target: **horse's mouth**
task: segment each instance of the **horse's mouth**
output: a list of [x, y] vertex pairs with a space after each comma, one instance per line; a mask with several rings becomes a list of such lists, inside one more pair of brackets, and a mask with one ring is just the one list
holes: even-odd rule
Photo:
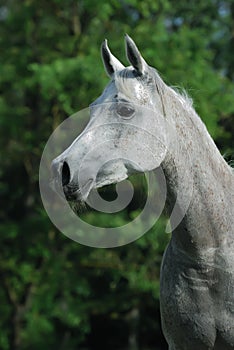
[[96, 190], [105, 186], [106, 186], [118, 183], [126, 179], [129, 175], [127, 170], [125, 166], [121, 164], [121, 167], [119, 167], [118, 175], [116, 175], [110, 168], [110, 171], [106, 171], [105, 176], [96, 177], [96, 179], [95, 179], [91, 176], [86, 180], [82, 180], [79, 184], [74, 182], [63, 186], [63, 192], [67, 201], [71, 201], [76, 202], [82, 201], [85, 202], [90, 194], [91, 190]]
[[79, 201], [85, 202], [88, 197], [90, 193], [93, 189], [99, 189], [103, 187], [115, 184], [124, 180], [128, 177], [126, 174], [122, 177], [117, 179], [111, 179], [99, 181], [94, 185], [95, 181], [93, 179], [89, 179], [81, 189], [77, 186], [63, 186], [63, 190], [65, 197], [67, 201], [76, 202], [81, 202]]

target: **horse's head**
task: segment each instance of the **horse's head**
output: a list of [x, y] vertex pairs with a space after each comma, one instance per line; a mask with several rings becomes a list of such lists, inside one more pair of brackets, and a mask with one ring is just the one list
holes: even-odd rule
[[52, 162], [53, 173], [56, 181], [61, 184], [67, 199], [86, 199], [92, 189], [119, 182], [125, 179], [132, 173], [149, 171], [158, 167], [165, 156], [165, 140], [163, 96], [164, 90], [166, 86], [153, 68], [149, 67], [141, 55], [132, 39], [126, 35], [126, 53], [131, 66], [125, 68], [119, 60], [112, 55], [105, 40], [101, 49], [104, 66], [111, 80], [100, 97], [90, 105], [90, 120], [86, 128], [66, 150]]

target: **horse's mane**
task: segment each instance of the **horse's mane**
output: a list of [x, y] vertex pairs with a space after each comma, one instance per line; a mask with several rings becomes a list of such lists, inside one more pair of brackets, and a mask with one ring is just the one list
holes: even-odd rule
[[115, 73], [114, 78], [115, 83], [118, 89], [124, 93], [127, 97], [132, 98], [131, 80], [133, 83], [134, 79], [141, 82], [143, 87], [155, 81], [155, 86], [157, 90], [163, 92], [167, 88], [171, 88], [174, 92], [176, 97], [184, 104], [191, 108], [193, 105], [193, 100], [188, 94], [186, 90], [177, 86], [172, 86], [170, 87], [166, 85], [160, 77], [156, 69], [151, 67], [149, 73], [146, 78], [147, 79], [142, 79], [142, 77], [136, 75], [134, 70], [131, 66], [124, 69]]
[[193, 100], [189, 95], [187, 91], [183, 88], [178, 86], [172, 86], [169, 88], [173, 89], [179, 99], [183, 101], [183, 103], [186, 103], [188, 107], [193, 107]]

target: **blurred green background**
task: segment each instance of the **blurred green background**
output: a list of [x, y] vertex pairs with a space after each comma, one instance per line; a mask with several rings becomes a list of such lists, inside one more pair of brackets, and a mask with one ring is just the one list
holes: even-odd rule
[[[105, 349], [136, 350], [167, 349], [160, 327], [159, 304], [159, 273], [161, 258], [169, 237], [165, 232], [165, 219], [160, 220], [152, 230], [139, 240], [127, 246], [114, 249], [95, 249], [80, 245], [70, 240], [56, 230], [45, 213], [40, 198], [38, 183], [38, 171], [41, 154], [51, 132], [69, 115], [88, 106], [101, 92], [108, 81], [100, 57], [100, 43], [107, 37], [113, 53], [126, 64], [123, 39], [126, 32], [133, 37], [148, 63], [156, 68], [168, 84], [184, 88], [193, 99], [195, 107], [207, 126], [222, 154], [230, 163], [234, 155], [234, 85], [234, 0], [171, 0], [144, 1], [130, 0], [91, 1], [33, 0], [0, 0], [0, 159], [0, 242], [0, 349], [87, 350]], [[97, 219], [104, 224], [111, 220], [107, 214]], [[94, 222], [97, 218], [92, 211], [84, 215], [93, 216]], [[116, 224], [122, 223], [122, 213], [118, 218]]]

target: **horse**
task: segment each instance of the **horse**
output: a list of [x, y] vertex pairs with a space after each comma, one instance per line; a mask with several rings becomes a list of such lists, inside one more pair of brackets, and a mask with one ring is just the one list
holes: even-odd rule
[[[52, 162], [53, 176], [61, 185], [67, 200], [86, 200], [92, 190], [110, 184], [119, 183], [133, 173], [153, 172], [160, 166], [164, 172], [168, 189], [166, 206], [170, 214], [174, 212], [176, 203], [177, 213], [182, 213], [179, 221], [177, 215], [171, 215], [172, 236], [162, 259], [160, 278], [160, 306], [162, 329], [170, 350], [234, 350], [234, 171], [225, 161], [208, 132], [206, 127], [194, 109], [191, 99], [166, 84], [155, 69], [148, 65], [140, 53], [134, 41], [126, 34], [125, 39], [126, 53], [130, 66], [126, 67], [111, 53], [106, 39], [102, 44], [101, 53], [103, 64], [110, 81], [101, 95], [90, 106], [90, 120], [86, 128], [69, 147]], [[83, 177], [79, 183], [77, 175], [83, 158], [91, 149], [94, 150], [88, 161], [83, 164]], [[103, 139], [103, 148], [95, 150], [95, 142]], [[106, 136], [113, 141], [111, 147], [105, 147]], [[118, 157], [111, 157], [114, 151], [118, 150]], [[109, 159], [103, 167], [103, 159]], [[96, 173], [99, 168], [98, 177], [94, 179]], [[90, 133], [95, 127], [96, 133]], [[134, 154], [134, 162], [130, 159]]]

